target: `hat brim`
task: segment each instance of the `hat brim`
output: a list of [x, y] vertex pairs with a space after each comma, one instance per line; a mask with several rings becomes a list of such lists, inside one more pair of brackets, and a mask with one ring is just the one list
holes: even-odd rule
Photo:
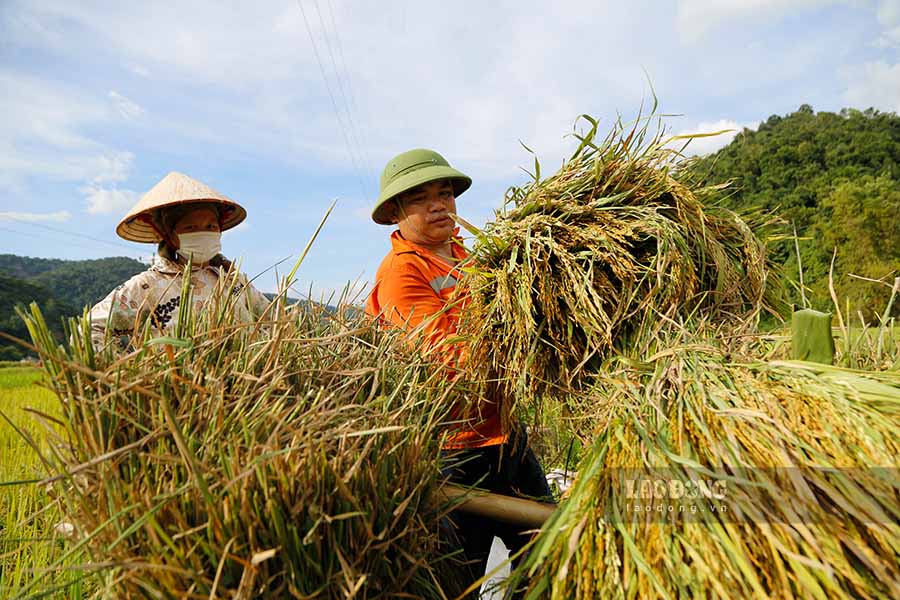
[[452, 167], [436, 165], [419, 169], [398, 178], [389, 185], [382, 191], [372, 212], [372, 219], [377, 223], [383, 225], [392, 225], [386, 203], [403, 193], [425, 183], [443, 179], [450, 179], [454, 189], [454, 195], [458, 197], [471, 187], [472, 179]]
[[116, 232], [119, 236], [126, 240], [144, 243], [157, 243], [163, 239], [153, 225], [152, 212], [156, 210], [187, 204], [217, 204], [224, 215], [220, 222], [220, 231], [225, 231], [235, 227], [245, 220], [247, 215], [245, 208], [234, 202], [217, 198], [199, 198], [197, 199], [188, 199], [161, 204], [150, 209], [127, 215], [117, 227]]

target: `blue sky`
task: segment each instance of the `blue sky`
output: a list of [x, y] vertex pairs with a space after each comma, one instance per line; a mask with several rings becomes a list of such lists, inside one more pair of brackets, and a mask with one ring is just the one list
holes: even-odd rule
[[[546, 172], [559, 165], [571, 144], [565, 138], [578, 114], [590, 113], [609, 125], [618, 113], [632, 116], [649, 93], [645, 72], [649, 74], [664, 112], [682, 115], [668, 122], [673, 134], [755, 126], [770, 115], [790, 113], [803, 103], [830, 112], [848, 106], [900, 112], [900, 0], [633, 0], [629, 2], [465, 2], [298, 0], [247, 2], [119, 2], [3, 0], [0, 13], [0, 252], [45, 257], [149, 256], [152, 247], [119, 240], [113, 229], [136, 199], [172, 169], [187, 173], [243, 204], [249, 212], [246, 224], [224, 236], [223, 248], [253, 276], [286, 257], [297, 257], [332, 200], [339, 202], [300, 273], [299, 291], [326, 293], [352, 281], [369, 282], [388, 247], [389, 228], [374, 225], [367, 214], [377, 194], [380, 169], [392, 155], [414, 147], [433, 147], [475, 180], [458, 204], [460, 214], [479, 226], [500, 206], [505, 188], [526, 179], [520, 168], [533, 164], [520, 141], [536, 151]], [[729, 135], [695, 141], [694, 152], [709, 152], [730, 141]], [[271, 271], [257, 279], [262, 290], [277, 285]]]

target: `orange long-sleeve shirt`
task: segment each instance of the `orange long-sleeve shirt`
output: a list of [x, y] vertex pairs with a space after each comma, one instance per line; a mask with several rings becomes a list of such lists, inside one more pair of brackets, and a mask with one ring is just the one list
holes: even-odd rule
[[[434, 347], [447, 337], [456, 333], [459, 319], [460, 302], [450, 302], [461, 274], [449, 262], [430, 251], [408, 241], [396, 230], [391, 237], [392, 248], [381, 264], [376, 274], [375, 283], [366, 305], [366, 313], [391, 326], [414, 330], [420, 327], [427, 346]], [[475, 448], [501, 444], [507, 440], [502, 432], [497, 404], [485, 401], [479, 408], [480, 420], [464, 423], [450, 435], [445, 443], [445, 448]], [[468, 255], [456, 231], [451, 245], [453, 256], [459, 261]]]

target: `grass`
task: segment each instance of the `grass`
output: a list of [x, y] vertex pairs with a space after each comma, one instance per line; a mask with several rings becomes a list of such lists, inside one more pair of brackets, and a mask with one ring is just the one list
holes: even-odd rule
[[37, 454], [16, 429], [28, 435], [46, 450], [45, 429], [26, 408], [53, 415], [58, 414], [58, 402], [51, 391], [40, 385], [43, 378], [41, 371], [32, 367], [10, 366], [0, 369], [0, 410], [10, 421], [0, 420], [0, 513], [0, 598], [21, 597], [18, 592], [40, 582], [40, 589], [51, 598], [83, 598], [91, 587], [82, 573], [64, 568], [79, 563], [82, 557], [77, 553], [62, 563], [61, 568], [46, 572], [41, 571], [65, 555], [72, 544], [54, 529], [61, 519], [58, 508], [49, 497], [45, 488], [32, 482], [46, 475]]
[[[854, 325], [845, 328], [831, 327], [835, 345], [834, 365], [847, 368], [874, 371], [900, 371], [900, 326], [892, 320], [884, 325]], [[791, 334], [790, 327], [783, 327], [760, 336], [760, 351], [767, 344], [764, 354], [767, 359], [787, 359], [791, 353]]]
[[837, 354], [835, 363], [850, 368], [876, 370], [895, 370], [900, 369], [900, 326], [892, 319], [885, 324], [872, 326], [866, 324], [854, 325], [843, 329], [837, 328], [833, 329]]

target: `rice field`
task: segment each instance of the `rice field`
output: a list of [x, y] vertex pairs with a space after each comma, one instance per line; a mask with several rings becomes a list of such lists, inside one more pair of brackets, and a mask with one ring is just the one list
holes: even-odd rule
[[[45, 429], [29, 409], [58, 417], [58, 401], [50, 390], [40, 385], [43, 378], [41, 371], [34, 367], [8, 366], [0, 369], [0, 410], [6, 418], [0, 422], [0, 555], [0, 598], [84, 598], [92, 587], [82, 571], [65, 569], [83, 562], [83, 557], [66, 536], [64, 526], [58, 527], [61, 521], [60, 512], [43, 488], [33, 482], [46, 476], [38, 455], [21, 434], [28, 435], [46, 450]], [[40, 582], [39, 593], [28, 595], [21, 591]]]

